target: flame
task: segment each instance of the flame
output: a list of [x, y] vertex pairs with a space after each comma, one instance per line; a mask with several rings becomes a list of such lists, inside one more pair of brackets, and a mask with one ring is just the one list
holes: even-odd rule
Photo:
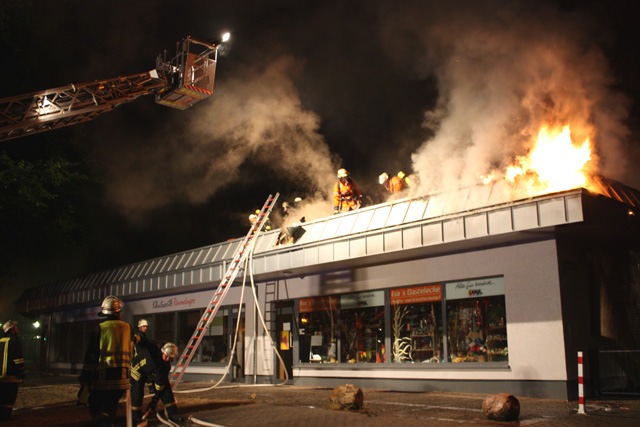
[[571, 136], [570, 126], [568, 125], [561, 129], [552, 130], [545, 126], [540, 129], [535, 145], [526, 156], [518, 156], [514, 164], [508, 167], [505, 173], [505, 179], [510, 182], [524, 187], [529, 196], [533, 195], [566, 190], [576, 188], [589, 186], [588, 171], [591, 159], [591, 146], [588, 138], [579, 146], [574, 145]]

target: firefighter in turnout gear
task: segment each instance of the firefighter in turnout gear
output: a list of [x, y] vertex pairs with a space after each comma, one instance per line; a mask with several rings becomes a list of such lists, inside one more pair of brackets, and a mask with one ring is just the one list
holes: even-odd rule
[[[143, 348], [141, 352], [137, 354], [133, 361], [131, 373], [132, 407], [132, 415], [133, 423], [139, 427], [147, 426], [147, 420], [152, 411], [155, 411], [158, 401], [162, 401], [168, 417], [171, 421], [178, 422], [184, 421], [177, 413], [177, 407], [170, 383], [169, 376], [171, 369], [171, 361], [178, 355], [178, 350], [175, 344], [168, 342], [160, 350], [156, 347]], [[148, 384], [153, 396], [143, 416], [142, 409], [145, 387]]]
[[25, 368], [20, 339], [18, 338], [19, 330], [16, 322], [10, 320], [2, 325], [3, 334], [0, 340], [0, 357], [2, 363], [0, 367], [0, 420], [7, 420], [11, 419], [11, 415], [18, 392], [19, 385], [23, 380], [25, 376]]
[[406, 188], [406, 184], [404, 180], [405, 174], [401, 170], [398, 174], [390, 178], [386, 172], [383, 172], [379, 177], [379, 183], [390, 193], [394, 194], [400, 192]]
[[78, 394], [78, 404], [88, 403], [90, 413], [96, 426], [112, 426], [117, 412], [118, 402], [129, 388], [129, 384], [132, 350], [132, 329], [130, 325], [119, 318], [124, 305], [121, 300], [114, 296], [107, 296], [102, 303], [101, 310], [98, 315], [105, 318], [96, 328], [91, 335], [85, 356], [83, 368], [79, 378], [81, 384], [81, 388]]
[[342, 168], [338, 170], [337, 175], [338, 180], [334, 186], [334, 214], [351, 211], [360, 208], [362, 203], [362, 192], [359, 187], [349, 175], [346, 169]]
[[148, 321], [144, 319], [140, 319], [137, 324], [137, 330], [133, 336], [134, 350], [133, 357], [142, 351], [143, 348], [148, 348], [155, 347], [147, 337]]

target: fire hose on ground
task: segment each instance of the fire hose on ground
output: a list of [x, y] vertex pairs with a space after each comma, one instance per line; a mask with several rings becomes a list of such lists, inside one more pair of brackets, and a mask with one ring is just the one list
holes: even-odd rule
[[[245, 266], [241, 293], [239, 301], [238, 316], [232, 349], [231, 350], [231, 356], [226, 368], [219, 381], [210, 387], [180, 391], [174, 391], [174, 394], [183, 394], [207, 391], [217, 388], [233, 388], [248, 387], [265, 386], [272, 387], [285, 385], [289, 381], [289, 376], [284, 362], [270, 333], [268, 333], [268, 329], [259, 305], [253, 274], [252, 263], [254, 246], [252, 245]], [[227, 375], [234, 359], [241, 318], [240, 314], [242, 309], [242, 304], [244, 297], [244, 291], [248, 269], [250, 271], [249, 275], [254, 301], [263, 329], [271, 344], [285, 373], [285, 377], [283, 382], [276, 384], [264, 384], [242, 385], [223, 387], [218, 387]], [[189, 420], [193, 423], [206, 426], [223, 427], [216, 424], [209, 423], [190, 416]], [[159, 412], [157, 415], [160, 420]]]

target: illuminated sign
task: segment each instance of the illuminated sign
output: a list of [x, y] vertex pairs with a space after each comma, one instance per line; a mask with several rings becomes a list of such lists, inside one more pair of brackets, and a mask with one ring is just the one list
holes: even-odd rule
[[420, 286], [413, 287], [390, 289], [390, 302], [392, 305], [403, 304], [410, 304], [430, 302], [441, 301], [442, 299], [442, 286], [439, 284]]
[[350, 309], [368, 307], [384, 306], [384, 291], [374, 291], [372, 292], [365, 292], [354, 294], [341, 295], [340, 300], [340, 304], [342, 309]]
[[490, 278], [446, 283], [446, 296], [447, 300], [461, 299], [466, 298], [474, 298], [501, 295], [505, 295], [504, 281], [504, 277], [494, 277]]
[[299, 312], [304, 313], [327, 310], [333, 310], [337, 309], [338, 305], [338, 298], [335, 296], [327, 296], [329, 297], [311, 298], [304, 298], [299, 300]]

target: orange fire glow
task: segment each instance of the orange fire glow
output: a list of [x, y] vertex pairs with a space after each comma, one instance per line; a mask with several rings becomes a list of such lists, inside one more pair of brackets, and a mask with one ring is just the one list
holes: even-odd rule
[[588, 172], [592, 157], [589, 139], [585, 140], [579, 147], [572, 142], [570, 129], [568, 125], [561, 129], [550, 129], [545, 126], [541, 128], [534, 146], [527, 156], [518, 156], [514, 164], [508, 167], [505, 173], [505, 179], [509, 182], [525, 188], [529, 196], [589, 186], [589, 176]]

